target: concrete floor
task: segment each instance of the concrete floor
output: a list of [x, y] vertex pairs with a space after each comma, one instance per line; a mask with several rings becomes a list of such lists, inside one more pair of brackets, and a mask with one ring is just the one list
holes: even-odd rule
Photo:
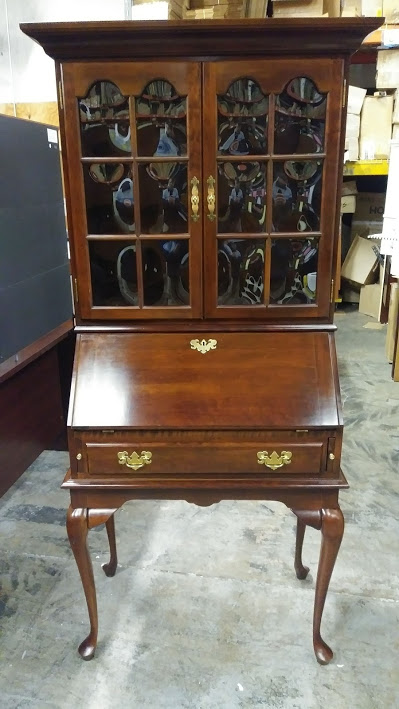
[[346, 427], [343, 466], [352, 488], [340, 496], [347, 527], [330, 588], [324, 616], [324, 636], [336, 653], [331, 665], [321, 668], [314, 659], [311, 639], [312, 607], [320, 537], [317, 531], [308, 529], [303, 555], [312, 572], [306, 581], [298, 582], [293, 571], [294, 517], [279, 503], [225, 502], [204, 510], [182, 502], [139, 502], [127, 504], [116, 517], [120, 565], [115, 579], [106, 578], [99, 565], [108, 557], [105, 530], [93, 530], [90, 537], [99, 602], [100, 638], [95, 660], [85, 664], [75, 650], [89, 629], [79, 577], [65, 536], [64, 521], [68, 497], [58, 488], [69, 462], [65, 453], [45, 451], [0, 502], [0, 632], [0, 709], [65, 709], [77, 706], [87, 709], [240, 709], [244, 708], [303, 709], [387, 709], [399, 707], [399, 521], [398, 517], [399, 384], [393, 384], [384, 355], [385, 332], [362, 327], [371, 319], [355, 313], [337, 314], [338, 348]]

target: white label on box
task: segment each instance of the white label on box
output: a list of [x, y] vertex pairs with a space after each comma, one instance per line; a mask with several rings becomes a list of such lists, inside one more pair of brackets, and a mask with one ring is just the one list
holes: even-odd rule
[[48, 127], [47, 132], [48, 142], [58, 144], [58, 137], [57, 130], [49, 128]]

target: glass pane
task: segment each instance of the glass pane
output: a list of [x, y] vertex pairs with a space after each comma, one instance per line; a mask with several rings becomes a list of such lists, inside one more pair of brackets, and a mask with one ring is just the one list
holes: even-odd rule
[[186, 98], [178, 95], [173, 85], [163, 79], [157, 79], [148, 84], [140, 97], [136, 99], [137, 139], [139, 156], [157, 156], [166, 157], [168, 156], [187, 155]]
[[133, 182], [130, 166], [117, 163], [96, 163], [91, 165], [83, 164], [88, 234], [97, 234], [134, 233], [135, 229], [134, 216], [134, 205]]
[[115, 240], [111, 241], [99, 241], [89, 240], [88, 244], [91, 274], [93, 306], [138, 306], [136, 255], [136, 243]]
[[139, 165], [140, 187], [141, 230], [143, 234], [187, 233], [189, 228], [188, 223], [187, 200], [187, 164], [164, 162], [151, 163]]
[[178, 120], [146, 119], [137, 121], [138, 156], [155, 156], [160, 157], [179, 156], [187, 154], [187, 140], [185, 119], [184, 121]]
[[122, 95], [119, 89], [114, 83], [107, 81], [99, 81], [92, 85], [86, 97], [78, 100], [81, 131], [81, 142], [82, 156], [104, 157], [130, 155], [131, 149], [128, 98]]
[[218, 305], [263, 305], [264, 291], [265, 240], [239, 239], [231, 239], [229, 240], [218, 240]]
[[144, 302], [144, 306], [176, 306], [189, 305], [190, 300], [189, 277], [189, 241], [186, 239], [170, 240], [160, 240], [142, 241]]
[[273, 230], [281, 232], [295, 232], [316, 231], [320, 230], [322, 161], [286, 161], [274, 163], [272, 195], [273, 205]]
[[326, 110], [326, 94], [321, 94], [311, 79], [304, 77], [297, 77], [289, 82], [285, 88], [284, 92], [276, 97], [275, 120], [274, 153], [278, 154], [317, 153], [324, 150], [324, 141]]
[[242, 78], [231, 83], [225, 94], [218, 95], [218, 146], [219, 154], [243, 155], [254, 154], [265, 154], [267, 150], [268, 97], [264, 95], [258, 84], [251, 79]]
[[281, 305], [293, 305], [315, 303], [316, 297], [318, 250], [318, 239], [272, 239], [271, 259], [270, 303]]
[[218, 164], [218, 228], [220, 233], [252, 233], [266, 230], [266, 181], [265, 164], [255, 162], [239, 163], [224, 162]]

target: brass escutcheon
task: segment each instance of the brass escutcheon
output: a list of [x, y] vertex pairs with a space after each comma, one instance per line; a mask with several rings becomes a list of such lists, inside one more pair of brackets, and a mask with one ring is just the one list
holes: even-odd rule
[[216, 199], [215, 194], [215, 179], [213, 176], [209, 176], [207, 180], [208, 187], [207, 202], [208, 208], [208, 212], [207, 216], [210, 221], [214, 221], [216, 217], [215, 214]]
[[201, 341], [198, 339], [194, 339], [190, 341], [191, 349], [196, 350], [203, 354], [211, 350], [216, 349], [217, 345], [217, 339], [211, 339], [207, 340], [203, 339]]
[[191, 180], [191, 206], [192, 210], [191, 219], [195, 222], [199, 220], [199, 192], [198, 188], [199, 184], [199, 180], [194, 176]]

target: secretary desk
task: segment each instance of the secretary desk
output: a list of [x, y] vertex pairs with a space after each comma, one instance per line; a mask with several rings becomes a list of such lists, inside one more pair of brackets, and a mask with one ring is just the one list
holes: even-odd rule
[[78, 649], [86, 661], [95, 654], [98, 627], [95, 585], [87, 544], [88, 530], [105, 522], [111, 558], [102, 568], [109, 577], [117, 571], [114, 514], [128, 499], [182, 499], [205, 507], [225, 499], [282, 501], [297, 517], [295, 572], [303, 580], [309, 571], [302, 563], [302, 546], [306, 524], [321, 530], [321, 547], [315, 594], [313, 640], [317, 662], [327, 664], [334, 655], [319, 633], [327, 590], [345, 526], [337, 495], [347, 484], [340, 466], [343, 427], [334, 339], [333, 300], [345, 122], [346, 80], [350, 55], [358, 49], [364, 37], [381, 24], [381, 18], [152, 22], [100, 22], [21, 25], [22, 31], [41, 44], [56, 63], [63, 160], [75, 301], [77, 341], [68, 426], [71, 467], [62, 486], [71, 493], [66, 528], [85, 591], [91, 630]]

